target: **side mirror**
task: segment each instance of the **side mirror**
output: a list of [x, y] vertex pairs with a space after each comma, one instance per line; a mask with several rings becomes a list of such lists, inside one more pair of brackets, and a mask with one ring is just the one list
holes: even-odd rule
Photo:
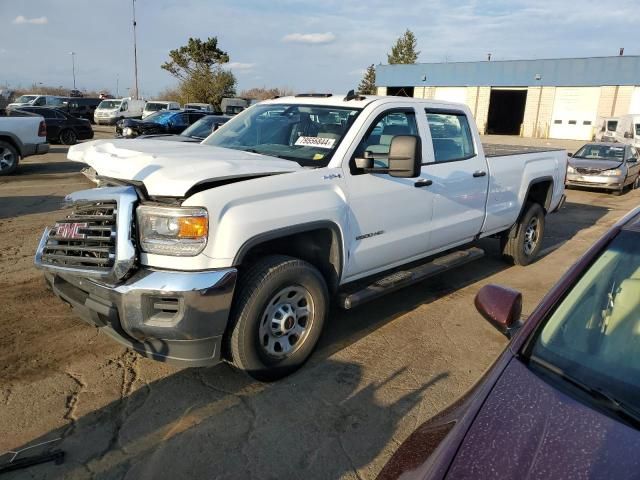
[[569, 152], [567, 153], [568, 157], [573, 157], [573, 153]]
[[639, 160], [637, 158], [633, 157], [632, 157], [627, 160], [628, 163], [635, 163]]
[[503, 334], [510, 338], [517, 327], [517, 323], [520, 318], [522, 307], [522, 297], [521, 293], [509, 288], [497, 285], [490, 284], [481, 288], [475, 298], [475, 306], [479, 313]]
[[365, 151], [362, 158], [355, 158], [355, 165], [357, 169], [364, 170], [368, 170], [374, 168], [374, 157], [371, 151]]
[[393, 137], [390, 146], [388, 161], [389, 175], [393, 177], [406, 178], [415, 178], [420, 175], [422, 160], [422, 156], [421, 140], [419, 136], [407, 135], [399, 135]]

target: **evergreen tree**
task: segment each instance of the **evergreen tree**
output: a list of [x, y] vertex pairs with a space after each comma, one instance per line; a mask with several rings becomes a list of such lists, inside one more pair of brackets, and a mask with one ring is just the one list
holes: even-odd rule
[[375, 68], [372, 63], [367, 69], [362, 79], [358, 88], [358, 93], [365, 95], [374, 95], [377, 93], [376, 82], [376, 73]]
[[413, 32], [407, 29], [405, 33], [400, 37], [398, 39], [388, 55], [388, 64], [415, 64], [420, 53], [420, 52], [416, 50], [417, 46], [417, 41]]

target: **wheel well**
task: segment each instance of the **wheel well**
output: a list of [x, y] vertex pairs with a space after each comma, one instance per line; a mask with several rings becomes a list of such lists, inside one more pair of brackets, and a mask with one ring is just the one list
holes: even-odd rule
[[306, 261], [316, 267], [324, 277], [331, 292], [337, 291], [342, 270], [343, 257], [339, 233], [332, 228], [323, 227], [280, 236], [273, 238], [266, 238], [262, 241], [251, 242], [241, 250], [234, 264], [239, 265], [250, 265], [258, 259], [267, 255], [276, 254], [288, 255]]
[[529, 189], [525, 202], [532, 202], [537, 203], [542, 206], [546, 214], [551, 204], [553, 189], [553, 183], [551, 179], [545, 180], [532, 184]]
[[4, 141], [8, 143], [14, 147], [18, 153], [18, 155], [22, 156], [22, 152], [20, 148], [13, 139], [9, 136], [4, 135], [0, 135], [0, 141]]

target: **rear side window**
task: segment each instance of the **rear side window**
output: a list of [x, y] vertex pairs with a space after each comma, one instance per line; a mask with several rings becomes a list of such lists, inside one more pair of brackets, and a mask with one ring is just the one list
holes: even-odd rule
[[464, 160], [475, 156], [475, 151], [473, 142], [473, 138], [467, 117], [463, 112], [449, 112], [433, 110], [426, 110], [426, 114], [432, 139], [434, 152], [435, 162], [444, 162], [460, 160]]

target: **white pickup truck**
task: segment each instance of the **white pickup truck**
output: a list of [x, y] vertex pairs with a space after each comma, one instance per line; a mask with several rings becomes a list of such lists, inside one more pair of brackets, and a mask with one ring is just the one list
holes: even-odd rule
[[6, 117], [0, 116], [0, 176], [11, 174], [17, 169], [20, 159], [32, 155], [46, 154], [49, 150], [49, 145], [46, 139], [47, 132], [44, 118], [40, 116], [29, 115], [16, 117], [17, 116]]
[[69, 212], [44, 233], [36, 254], [35, 264], [43, 270], [55, 294], [73, 306], [81, 317], [145, 356], [195, 366], [209, 365], [225, 359], [259, 380], [273, 380], [294, 371], [309, 357], [320, 336], [332, 297], [342, 308], [352, 308], [363, 302], [479, 257], [483, 251], [468, 244], [481, 237], [498, 237], [505, 256], [519, 265], [529, 264], [540, 250], [546, 215], [558, 209], [563, 202], [567, 151], [504, 147], [484, 148], [466, 105], [398, 97], [357, 96], [351, 93], [346, 97], [331, 95], [300, 95], [263, 102], [243, 111], [200, 144], [141, 140], [99, 140], [71, 147], [68, 158], [91, 165], [102, 187], [74, 193], [67, 197]]

